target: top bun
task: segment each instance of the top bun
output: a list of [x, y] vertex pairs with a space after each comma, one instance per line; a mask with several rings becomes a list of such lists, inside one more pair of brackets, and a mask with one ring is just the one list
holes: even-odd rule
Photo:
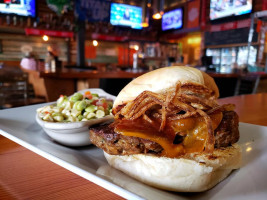
[[205, 73], [195, 68], [183, 66], [174, 66], [170, 67], [166, 67], [155, 70], [142, 75], [132, 81], [123, 88], [117, 97], [114, 103], [113, 107], [117, 107], [117, 106], [128, 102], [133, 100], [140, 94], [144, 91], [151, 91], [157, 93], [163, 93], [170, 89], [174, 89], [176, 87], [178, 80], [181, 84], [190, 83], [204, 85], [213, 91], [215, 98], [219, 98], [219, 91], [217, 86], [212, 77]]

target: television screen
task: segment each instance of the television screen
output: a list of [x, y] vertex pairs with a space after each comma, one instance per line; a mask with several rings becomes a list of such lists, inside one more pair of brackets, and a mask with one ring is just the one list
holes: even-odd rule
[[110, 14], [110, 23], [113, 25], [127, 26], [132, 28], [135, 29], [142, 29], [141, 22], [142, 24], [142, 8], [140, 7], [123, 4], [113, 3], [111, 3]]
[[170, 11], [164, 13], [162, 19], [162, 29], [163, 31], [173, 29], [177, 29], [182, 28], [183, 24], [183, 12], [182, 8], [180, 8]]
[[211, 0], [210, 3], [210, 19], [213, 20], [231, 16], [236, 16], [251, 13], [252, 9], [252, 0]]
[[26, 16], [35, 17], [36, 15], [36, 5], [35, 0], [0, 0], [0, 13], [5, 14], [14, 14], [22, 16]]

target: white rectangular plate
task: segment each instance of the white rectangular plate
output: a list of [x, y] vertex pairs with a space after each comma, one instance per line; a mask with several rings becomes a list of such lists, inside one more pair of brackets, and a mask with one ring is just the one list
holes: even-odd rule
[[240, 170], [235, 170], [229, 177], [207, 192], [199, 193], [178, 193], [168, 192], [156, 189], [141, 183], [114, 169], [108, 166], [102, 151], [92, 145], [80, 148], [71, 148], [60, 145], [54, 142], [48, 137], [40, 126], [36, 123], [35, 118], [36, 109], [46, 104], [40, 104], [38, 105], [28, 106], [3, 110], [0, 111], [0, 134], [63, 167], [127, 199], [151, 199], [155, 200], [160, 199], [223, 199], [267, 199], [267, 127], [254, 125], [250, 124], [240, 123], [240, 131], [241, 137], [239, 143], [241, 145], [243, 153], [243, 165]]

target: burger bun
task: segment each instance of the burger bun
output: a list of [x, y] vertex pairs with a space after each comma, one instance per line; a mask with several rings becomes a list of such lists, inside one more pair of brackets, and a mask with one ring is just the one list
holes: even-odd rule
[[113, 167], [138, 180], [144, 183], [157, 188], [177, 192], [200, 192], [208, 190], [223, 180], [230, 174], [232, 170], [240, 168], [241, 162], [241, 150], [238, 144], [234, 144], [233, 146], [217, 149], [214, 150], [213, 154], [197, 153], [191, 154], [187, 154], [183, 157], [177, 158], [157, 157], [153, 155], [144, 154], [128, 155], [110, 155], [104, 152], [104, 154], [109, 164]]
[[171, 67], [166, 67], [151, 71], [140, 76], [135, 79], [125, 86], [118, 95], [114, 103], [113, 107], [126, 103], [133, 100], [140, 94], [145, 91], [150, 91], [156, 93], [163, 93], [169, 90], [174, 90], [179, 81], [182, 85], [188, 83], [196, 85], [203, 85], [210, 89], [214, 93], [214, 97], [217, 98], [219, 97], [219, 91], [214, 79], [204, 72], [192, 67], [182, 66], [173, 66]]

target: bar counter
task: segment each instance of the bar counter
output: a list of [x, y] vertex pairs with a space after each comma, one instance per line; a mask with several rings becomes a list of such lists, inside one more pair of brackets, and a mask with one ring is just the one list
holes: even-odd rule
[[[112, 94], [115, 95], [124, 87], [124, 85], [131, 81], [131, 79], [135, 78], [149, 71], [144, 70], [130, 70], [126, 71], [118, 70], [109, 71], [91, 70], [64, 69], [55, 73], [49, 72], [40, 72], [39, 76], [44, 79], [45, 86], [48, 97], [48, 101], [54, 101], [62, 94], [66, 95], [70, 95], [77, 91], [81, 89], [90, 88], [98, 88], [100, 87], [105, 90], [109, 93], [112, 93], [109, 89], [111, 87], [115, 87], [118, 89]], [[261, 80], [267, 78], [267, 73], [261, 72], [245, 73], [225, 73], [207, 72], [210, 76], [214, 78], [218, 86], [221, 93], [221, 97], [232, 96], [234, 95], [237, 80], [246, 77], [260, 77]], [[107, 80], [111, 82], [105, 83], [106, 87], [101, 86], [101, 80]], [[116, 79], [118, 82], [114, 83]], [[118, 84], [119, 81], [122, 84]], [[124, 80], [124, 83], [121, 81]], [[224, 89], [227, 88], [227, 90]]]
[[[89, 199], [93, 200], [104, 199], [123, 199], [123, 198], [87, 180], [69, 171], [46, 159], [0, 135], [0, 199]], [[219, 104], [230, 103], [236, 103], [236, 111], [239, 115], [241, 123], [243, 122], [267, 126], [267, 93], [262, 94], [244, 95], [221, 99], [219, 99]], [[186, 198], [190, 198], [190, 196], [185, 196]]]
[[[147, 72], [148, 71], [132, 71], [134, 70], [128, 71], [124, 71], [120, 70], [112, 71], [88, 70], [65, 69], [54, 73], [52, 72], [40, 72], [39, 75], [41, 79], [43, 77], [46, 90], [47, 96], [48, 101], [54, 101], [58, 98], [60, 94], [70, 95], [79, 90], [87, 88], [100, 88], [100, 79], [125, 79], [130, 80], [139, 76]], [[117, 86], [113, 83], [114, 87]], [[118, 88], [118, 92], [121, 88]], [[106, 88], [101, 88], [104, 89]], [[109, 92], [111, 91], [106, 91]]]
[[[90, 79], [111, 78], [135, 78], [145, 73], [150, 72], [147, 70], [141, 70], [143, 69], [135, 70], [125, 70], [127, 71], [119, 70], [108, 71], [94, 70], [86, 70], [67, 69], [63, 69], [65, 70], [54, 72], [40, 72], [40, 77], [49, 78], [55, 78], [74, 79], [72, 78], [81, 79], [87, 78]], [[261, 72], [240, 73], [227, 73], [213, 72], [209, 71], [205, 73], [207, 73], [211, 76], [215, 78], [236, 78], [242, 76], [258, 75], [265, 78], [267, 77], [267, 73]]]
[[85, 70], [77, 69], [79, 70], [71, 69], [64, 69], [64, 70], [53, 73], [54, 72], [40, 72], [40, 76], [43, 77], [48, 78], [52, 78], [71, 79], [92, 79], [111, 78], [135, 78], [149, 71], [144, 70], [134, 70], [124, 71], [120, 70], [110, 71], [90, 70]]

